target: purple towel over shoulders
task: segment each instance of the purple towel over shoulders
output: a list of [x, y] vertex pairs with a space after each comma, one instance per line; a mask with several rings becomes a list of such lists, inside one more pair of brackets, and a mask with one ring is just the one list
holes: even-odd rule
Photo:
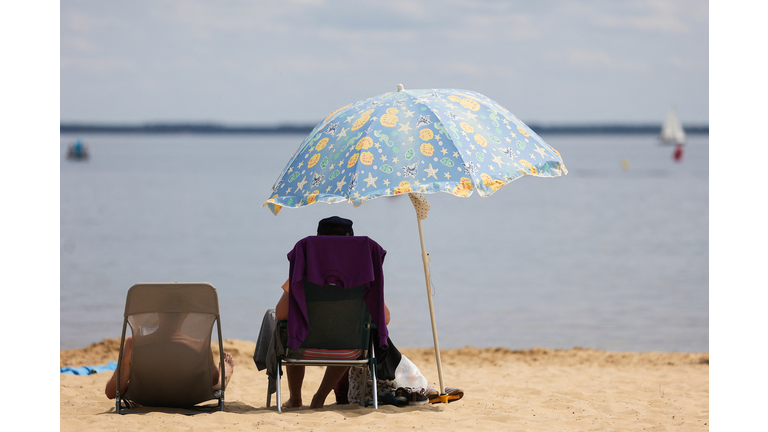
[[388, 333], [385, 320], [383, 287], [384, 281], [382, 267], [386, 252], [378, 243], [365, 236], [344, 237], [340, 236], [309, 236], [297, 242], [293, 249], [287, 256], [290, 263], [289, 285], [288, 347], [299, 348], [309, 330], [304, 291], [303, 280], [319, 285], [333, 284], [346, 288], [365, 285], [364, 298], [373, 322], [378, 328], [380, 346], [386, 347]]

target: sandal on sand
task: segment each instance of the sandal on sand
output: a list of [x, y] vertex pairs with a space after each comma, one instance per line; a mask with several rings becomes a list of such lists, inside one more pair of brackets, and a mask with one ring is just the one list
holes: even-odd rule
[[461, 389], [452, 387], [445, 387], [445, 394], [441, 399], [441, 397], [436, 390], [430, 394], [429, 403], [436, 403], [443, 402], [444, 397], [446, 402], [452, 402], [461, 399], [465, 393]]
[[428, 386], [425, 390], [425, 394], [427, 398], [431, 400], [439, 396], [439, 391], [433, 387], [432, 386]]
[[445, 391], [448, 397], [448, 402], [452, 402], [461, 399], [464, 395], [464, 393], [462, 389], [450, 387], [446, 387]]
[[426, 395], [408, 388], [401, 387], [396, 390], [395, 395], [397, 397], [402, 397], [406, 399], [409, 404], [420, 405], [429, 403], [429, 400]]

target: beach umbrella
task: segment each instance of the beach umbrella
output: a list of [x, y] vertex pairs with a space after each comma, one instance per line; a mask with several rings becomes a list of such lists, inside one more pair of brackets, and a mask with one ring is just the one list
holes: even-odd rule
[[525, 175], [541, 177], [557, 177], [567, 173], [560, 154], [510, 112], [486, 96], [472, 91], [455, 89], [432, 89], [406, 90], [399, 84], [397, 90], [344, 106], [329, 114], [304, 140], [278, 177], [265, 204], [276, 216], [283, 207], [300, 207], [319, 202], [333, 203], [348, 202], [356, 206], [378, 197], [408, 194], [416, 210], [425, 275], [441, 395], [445, 392], [429, 277], [428, 256], [425, 251], [421, 222], [427, 215], [430, 206], [423, 194], [442, 192], [468, 198], [475, 190], [483, 197], [490, 196], [503, 186]]

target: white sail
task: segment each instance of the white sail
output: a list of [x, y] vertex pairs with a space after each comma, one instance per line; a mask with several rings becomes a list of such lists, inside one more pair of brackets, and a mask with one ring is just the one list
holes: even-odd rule
[[684, 130], [678, 119], [676, 112], [674, 108], [670, 108], [661, 129], [661, 135], [660, 137], [663, 143], [668, 144], [683, 144], [686, 138]]

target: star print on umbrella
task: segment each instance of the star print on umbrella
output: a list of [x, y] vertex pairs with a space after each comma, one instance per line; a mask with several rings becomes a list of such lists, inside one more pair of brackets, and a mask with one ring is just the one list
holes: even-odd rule
[[431, 193], [444, 192], [459, 196], [470, 196], [476, 189], [481, 196], [489, 196], [506, 184], [524, 175], [555, 177], [568, 173], [559, 154], [514, 115], [486, 96], [468, 90], [446, 89], [394, 91], [346, 106], [333, 112], [306, 137], [273, 186], [271, 198], [265, 203], [276, 213], [283, 206], [298, 207], [318, 202], [351, 202], [356, 206], [374, 198], [412, 192]]

